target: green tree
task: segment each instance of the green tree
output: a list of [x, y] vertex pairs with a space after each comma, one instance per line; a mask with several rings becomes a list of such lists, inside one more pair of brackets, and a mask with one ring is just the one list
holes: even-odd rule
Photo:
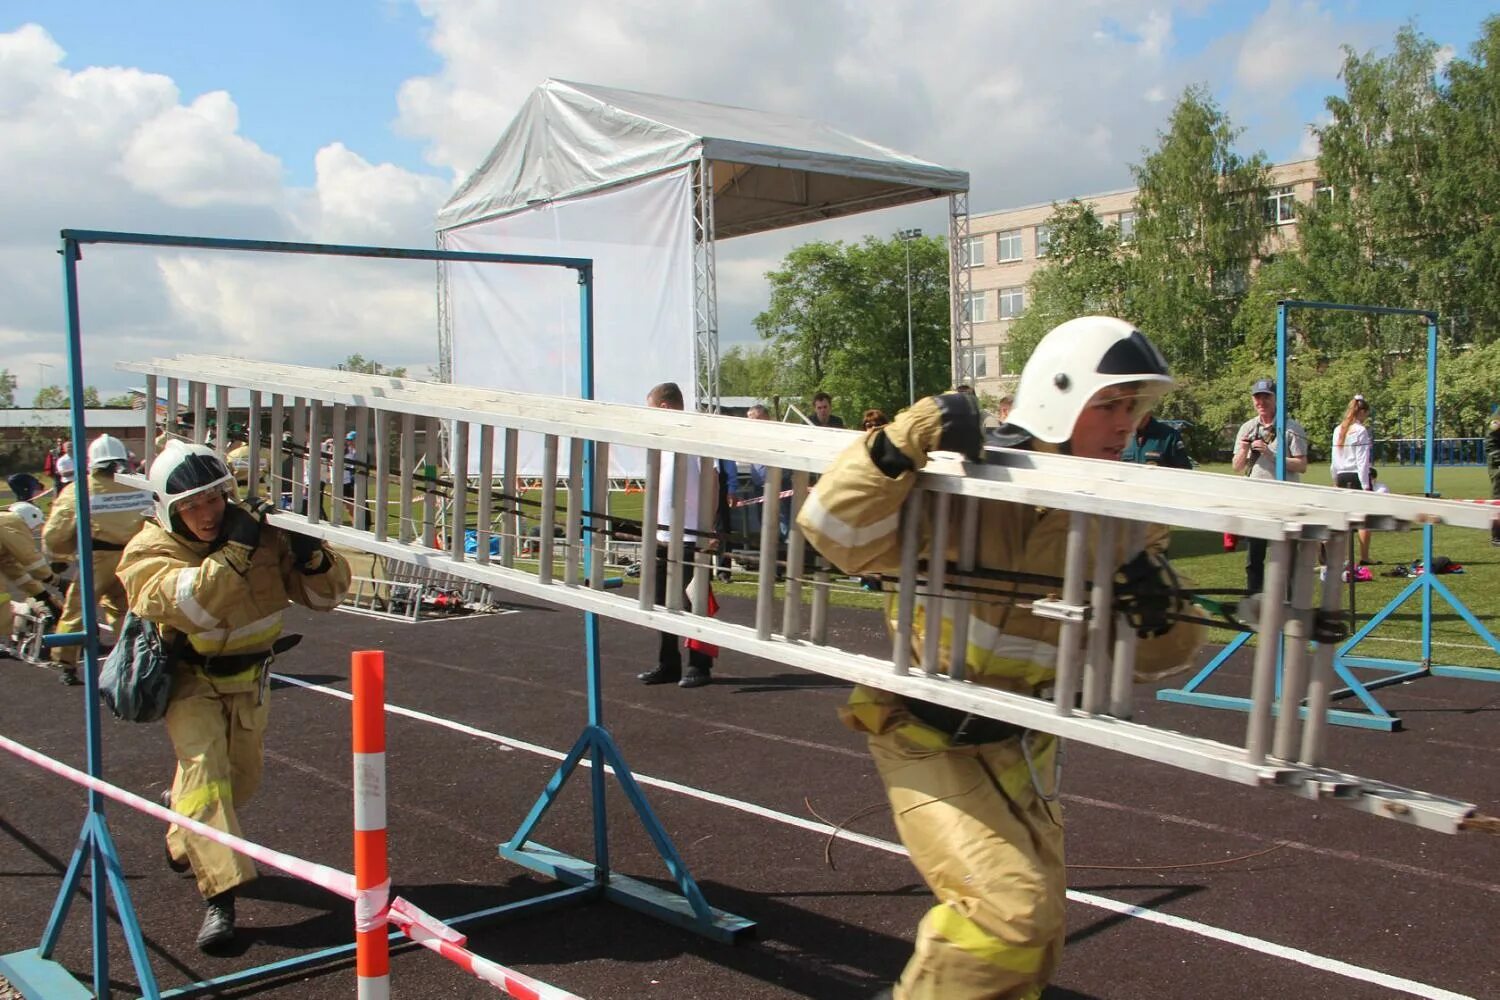
[[374, 375], [386, 375], [398, 378], [406, 378], [408, 369], [404, 366], [389, 368], [372, 359], [366, 359], [360, 354], [356, 353], [350, 355], [336, 367], [341, 370]]
[[1435, 109], [1438, 163], [1433, 195], [1434, 207], [1443, 224], [1445, 257], [1452, 300], [1444, 305], [1456, 322], [1456, 338], [1485, 344], [1500, 337], [1500, 285], [1494, 278], [1500, 271], [1500, 226], [1495, 214], [1500, 207], [1500, 16], [1492, 16], [1483, 23], [1479, 40], [1472, 46], [1470, 59], [1454, 59], [1446, 68], [1447, 86]]
[[865, 408], [874, 407], [893, 413], [908, 403], [907, 336], [907, 256], [910, 252], [910, 290], [915, 395], [919, 397], [947, 388], [950, 378], [947, 241], [937, 237], [917, 238], [906, 243], [895, 237], [884, 241], [871, 237], [858, 244], [815, 242], [795, 248], [767, 278], [771, 284], [771, 303], [753, 322], [781, 363], [782, 392], [807, 398], [819, 390], [832, 394], [835, 411], [849, 423]]
[[751, 346], [736, 345], [721, 353], [719, 361], [720, 393], [727, 396], [747, 396], [762, 399], [785, 394], [786, 366], [780, 352], [770, 345]]
[[[44, 387], [37, 392], [33, 404], [35, 408], [44, 409], [67, 408], [70, 404], [68, 391], [61, 386], [51, 385]], [[87, 407], [97, 407], [101, 405], [100, 398], [97, 388], [93, 386], [86, 386], [83, 395], [83, 404]]]
[[1157, 148], [1133, 171], [1139, 189], [1133, 252], [1126, 259], [1129, 273], [1124, 306], [1128, 316], [1146, 330], [1168, 358], [1175, 372], [1201, 376], [1218, 369], [1237, 340], [1233, 322], [1264, 237], [1263, 211], [1269, 170], [1263, 153], [1241, 156], [1233, 147], [1239, 132], [1203, 88], [1190, 86], [1178, 100]]
[[133, 405], [134, 399], [128, 392], [110, 397], [104, 401], [104, 406], [109, 407], [125, 408]]
[[17, 379], [8, 368], [0, 369], [0, 407], [7, 408], [15, 408], [15, 394], [17, 387]]
[[1006, 370], [1018, 372], [1046, 331], [1069, 319], [1085, 314], [1124, 315], [1128, 288], [1127, 250], [1122, 247], [1118, 225], [1105, 225], [1091, 206], [1074, 200], [1055, 208], [1047, 223], [1049, 233], [1047, 263], [1035, 272], [1027, 288], [1025, 312], [1011, 325], [1004, 353]]

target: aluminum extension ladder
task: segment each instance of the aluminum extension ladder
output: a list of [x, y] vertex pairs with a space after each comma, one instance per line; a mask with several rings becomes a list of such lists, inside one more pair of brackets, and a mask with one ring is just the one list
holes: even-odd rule
[[[209, 356], [183, 356], [118, 366], [145, 376], [148, 400], [164, 380], [169, 414], [183, 397], [200, 435], [211, 391], [224, 424], [228, 388], [248, 390], [252, 468], [269, 419], [270, 469], [280, 469], [283, 426], [304, 450], [326, 426], [340, 442], [346, 427], [359, 429], [359, 443], [396, 441], [362, 457], [352, 510], [335, 501], [326, 520], [313, 502], [305, 514], [275, 513], [277, 525], [478, 584], [723, 646], [760, 657], [1242, 784], [1278, 789], [1441, 832], [1496, 828], [1474, 805], [1346, 773], [1326, 759], [1327, 712], [1333, 683], [1332, 644], [1311, 642], [1313, 615], [1339, 611], [1340, 587], [1324, 587], [1315, 604], [1314, 567], [1320, 543], [1341, 551], [1351, 530], [1399, 530], [1426, 522], [1487, 529], [1492, 515], [1486, 508], [1456, 502], [1225, 477], [1019, 451], [1000, 451], [978, 467], [936, 456], [918, 478], [902, 516], [902, 566], [896, 594], [898, 633], [886, 658], [855, 653], [830, 641], [827, 626], [830, 580], [794, 525], [787, 543], [785, 596], [776, 599], [774, 573], [760, 574], [753, 626], [712, 619], [683, 606], [683, 580], [692, 580], [691, 608], [705, 608], [710, 554], [697, 547], [694, 566], [683, 566], [684, 536], [712, 526], [683, 524], [688, 462], [707, 472], [717, 458], [767, 465], [768, 501], [790, 480], [794, 510], [808, 497], [809, 480], [854, 439], [850, 432]], [[1267, 601], [1261, 613], [1247, 728], [1238, 746], [1132, 722], [1134, 644], [1130, 628], [1116, 628], [1112, 564], [1087, 556], [1087, 537], [1138, 539], [1146, 522], [1236, 534], [1269, 542], [1265, 594], [1291, 594], [1288, 602]], [[921, 669], [912, 665], [910, 630], [920, 605], [927, 621], [951, 617], [955, 651], [966, 649], [971, 598], [950, 586], [940, 559], [922, 576], [920, 526], [930, 522], [935, 552], [955, 538], [958, 553], [974, 553], [979, 503], [1014, 502], [1071, 511], [1064, 573], [1056, 596], [1032, 603], [1031, 612], [1061, 620], [1054, 698], [1047, 701], [968, 683], [962, 652], [939, 664], [938, 629], [928, 629]], [[653, 603], [654, 560], [643, 560], [638, 595], [604, 590], [605, 533], [587, 526], [588, 511], [603, 511], [611, 446], [645, 447], [644, 510], [656, 511], [663, 462], [675, 462], [665, 606]], [[438, 534], [434, 478], [415, 461], [418, 425], [432, 442], [443, 434], [451, 443], [451, 482], [477, 477], [477, 553], [465, 554], [463, 531]], [[518, 452], [521, 433], [542, 435], [542, 489], [536, 564], [518, 559]], [[762, 567], [778, 560], [777, 518], [765, 517], [759, 542]], [[304, 470], [316, 496], [322, 470], [294, 460], [290, 490], [300, 502]], [[448, 524], [468, 524], [469, 491], [453, 490]], [[335, 448], [330, 479], [342, 482], [344, 456]], [[586, 441], [595, 447], [591, 481], [583, 477]], [[386, 516], [368, 517], [367, 499], [378, 512], [397, 506], [396, 528]], [[468, 469], [469, 440], [478, 437], [479, 469]], [[499, 524], [500, 556], [492, 560], [488, 537]], [[1285, 649], [1279, 690], [1277, 652]], [[697, 510], [712, 510], [705, 494]]]

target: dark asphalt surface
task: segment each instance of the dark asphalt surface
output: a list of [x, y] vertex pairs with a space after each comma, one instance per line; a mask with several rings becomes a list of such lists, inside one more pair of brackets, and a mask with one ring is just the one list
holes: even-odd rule
[[[1064, 777], [1071, 870], [1070, 946], [1049, 998], [1297, 997], [1301, 998], [1500, 997], [1495, 941], [1500, 928], [1500, 837], [1444, 835], [1072, 744]], [[473, 950], [586, 997], [861, 998], [897, 977], [930, 897], [904, 856], [819, 833], [673, 789], [647, 788], [650, 801], [713, 905], [758, 921], [758, 935], [735, 946], [713, 943], [618, 906], [598, 902], [468, 929]], [[880, 784], [860, 739], [835, 721], [845, 685], [726, 652], [710, 688], [640, 687], [633, 674], [651, 665], [655, 638], [639, 629], [603, 622], [605, 720], [633, 771], [811, 821], [818, 815], [881, 840], [895, 840]], [[348, 652], [360, 647], [387, 651], [388, 703], [562, 753], [586, 721], [580, 614], [533, 606], [513, 615], [415, 625], [292, 612], [292, 627], [309, 636], [277, 669], [304, 682], [347, 693]], [[390, 840], [394, 889], [434, 915], [450, 916], [537, 895], [551, 883], [496, 856], [555, 769], [555, 758], [399, 714], [389, 717]], [[202, 909], [191, 883], [166, 871], [157, 822], [112, 805], [109, 821], [162, 988], [350, 941], [351, 907], [295, 880], [269, 872], [243, 893], [238, 954], [213, 960], [191, 946]], [[281, 685], [274, 691], [264, 788], [241, 814], [249, 838], [347, 871], [351, 864], [349, 702], [321, 691]], [[1359, 773], [1500, 808], [1500, 685], [1429, 678], [1381, 694], [1407, 725], [1399, 734], [1339, 728], [1331, 738], [1334, 763]], [[84, 815], [82, 791], [0, 752], [0, 953], [36, 946]], [[76, 766], [82, 763], [81, 697], [35, 666], [1, 661], [0, 732]], [[105, 724], [106, 776], [133, 791], [153, 796], [171, 780], [171, 751], [161, 726]], [[496, 992], [430, 953], [412, 948], [393, 957], [393, 997], [488, 997]], [[666, 872], [617, 789], [608, 798], [613, 868], [662, 885]], [[548, 846], [591, 857], [587, 772], [582, 771], [565, 789], [537, 835]], [[354, 991], [353, 960], [222, 993], [226, 996], [349, 997]], [[1140, 720], [1238, 743], [1244, 715], [1141, 700]], [[86, 980], [89, 967], [87, 905], [80, 896], [66, 926], [57, 957]], [[840, 643], [884, 645], [876, 613], [833, 610]], [[132, 995], [130, 964], [116, 928], [110, 958], [119, 995]], [[1175, 922], [1151, 922], [1099, 907], [1098, 898], [1144, 907]], [[1245, 664], [1232, 664], [1218, 690], [1245, 693]], [[729, 600], [725, 616], [748, 616], [749, 605]]]

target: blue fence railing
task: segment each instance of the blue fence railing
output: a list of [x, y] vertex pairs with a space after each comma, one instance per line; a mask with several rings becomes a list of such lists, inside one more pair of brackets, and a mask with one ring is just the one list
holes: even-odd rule
[[[1486, 464], [1486, 439], [1482, 437], [1448, 437], [1434, 440], [1434, 464], [1441, 466], [1482, 466]], [[1388, 438], [1374, 440], [1374, 460], [1376, 464], [1421, 465], [1425, 462], [1425, 438]]]

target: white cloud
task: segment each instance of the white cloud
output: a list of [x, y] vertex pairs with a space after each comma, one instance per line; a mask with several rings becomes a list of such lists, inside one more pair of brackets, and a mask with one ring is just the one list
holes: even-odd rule
[[1285, 95], [1307, 80], [1326, 78], [1336, 73], [1342, 63], [1341, 36], [1332, 13], [1316, 0], [1272, 0], [1245, 34], [1236, 62], [1235, 73], [1239, 84], [1266, 97]]
[[200, 96], [188, 106], [173, 106], [141, 123], [122, 150], [119, 171], [132, 186], [174, 207], [197, 208], [221, 204], [275, 204], [281, 196], [281, 168], [278, 160], [238, 134], [238, 111], [227, 92], [217, 91]]
[[[331, 142], [317, 154], [313, 188], [288, 186], [280, 161], [240, 129], [238, 110], [230, 94], [218, 90], [185, 99], [170, 77], [130, 67], [65, 68], [63, 47], [37, 24], [0, 35], [0, 148], [5, 150], [6, 182], [0, 191], [0, 350], [21, 383], [18, 399], [29, 400], [36, 390], [40, 362], [50, 383], [64, 381], [65, 340], [57, 248], [62, 227], [161, 233], [185, 233], [254, 239], [432, 246], [432, 218], [449, 190], [449, 180], [367, 161], [341, 143]], [[186, 254], [103, 246], [85, 248], [80, 277], [87, 380], [109, 391], [134, 383], [134, 376], [112, 370], [115, 361], [188, 351], [230, 353], [317, 365], [333, 364], [356, 351], [390, 364], [412, 364], [417, 371], [437, 359], [432, 267], [416, 263], [346, 262], [208, 252]]]

